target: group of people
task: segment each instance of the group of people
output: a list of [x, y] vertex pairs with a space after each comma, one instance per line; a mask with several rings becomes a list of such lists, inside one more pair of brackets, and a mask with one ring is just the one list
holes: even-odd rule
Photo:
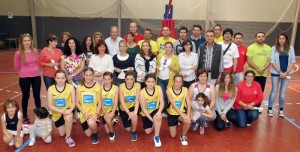
[[[22, 93], [22, 112], [20, 112], [18, 104], [15, 100], [7, 100], [4, 105], [4, 113], [1, 118], [2, 126], [7, 127], [3, 131], [3, 138], [5, 142], [18, 147], [22, 145], [23, 133], [21, 129], [22, 123], [30, 123], [27, 111], [31, 85], [36, 108], [34, 111], [36, 118], [34, 122], [30, 127], [30, 141], [29, 146], [33, 146], [35, 142], [35, 137], [40, 137], [47, 143], [51, 142], [52, 127], [48, 110], [52, 110], [52, 118], [60, 136], [64, 136], [69, 147], [74, 147], [75, 143], [71, 136], [74, 112], [79, 111], [78, 118], [86, 136], [91, 137], [92, 144], [99, 143], [98, 125], [102, 122], [110, 141], [114, 141], [116, 137], [113, 122], [113, 118], [120, 116], [126, 131], [130, 132], [130, 141], [137, 141], [137, 132], [138, 116], [140, 115], [146, 135], [154, 132], [153, 140], [156, 147], [161, 147], [160, 132], [163, 117], [167, 117], [168, 125], [171, 137], [175, 138], [179, 123], [183, 127], [180, 139], [182, 145], [188, 145], [187, 133], [190, 128], [194, 131], [199, 130], [200, 134], [204, 134], [207, 121], [212, 121], [216, 130], [223, 130], [230, 127], [234, 124], [241, 128], [251, 125], [259, 116], [258, 110], [263, 99], [263, 93], [266, 81], [268, 67], [271, 65], [272, 90], [270, 94], [267, 115], [273, 116], [272, 110], [278, 87], [280, 82], [279, 103], [279, 116], [283, 116], [283, 109], [286, 89], [295, 63], [295, 55], [293, 47], [289, 43], [289, 37], [283, 33], [277, 37], [275, 44], [272, 48], [264, 43], [266, 36], [264, 32], [258, 32], [255, 36], [255, 43], [247, 47], [243, 44], [243, 33], [234, 33], [230, 28], [223, 30], [221, 25], [215, 25], [213, 30], [206, 31], [203, 37], [201, 25], [194, 25], [192, 30], [193, 34], [188, 38], [188, 29], [184, 27], [179, 28], [179, 40], [169, 37], [170, 33], [169, 27], [163, 27], [162, 36], [156, 41], [152, 40], [152, 34], [150, 29], [145, 29], [144, 35], [137, 33], [137, 24], [133, 22], [124, 38], [119, 37], [118, 28], [115, 26], [111, 27], [110, 37], [104, 40], [103, 35], [98, 31], [92, 36], [85, 37], [82, 44], [68, 32], [62, 33], [63, 43], [58, 46], [58, 38], [51, 33], [46, 39], [48, 46], [43, 49], [40, 54], [33, 47], [33, 42], [30, 34], [21, 34], [20, 39], [20, 49], [15, 53], [14, 62], [15, 69], [20, 75], [19, 82]], [[40, 93], [41, 83], [40, 66], [43, 70], [43, 78], [47, 91], [47, 109], [41, 106]], [[248, 63], [248, 71], [243, 67]]]

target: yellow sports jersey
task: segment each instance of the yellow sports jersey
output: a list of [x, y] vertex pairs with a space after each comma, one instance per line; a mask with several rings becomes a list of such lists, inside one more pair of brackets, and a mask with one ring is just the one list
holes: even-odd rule
[[[143, 88], [140, 93], [142, 94], [145, 100], [145, 107], [149, 114], [151, 114], [154, 110], [159, 109], [160, 100], [159, 102], [160, 97], [159, 90], [160, 90], [160, 86], [156, 85], [155, 84], [154, 91], [153, 95], [149, 95], [146, 90], [146, 88]], [[141, 111], [140, 114], [144, 117], [145, 115], [143, 111]]]
[[[72, 100], [71, 95], [72, 97], [72, 92], [73, 86], [69, 84], [65, 84], [65, 87], [61, 92], [56, 89], [56, 85], [53, 85], [49, 87], [50, 92], [51, 90], [52, 98], [52, 104], [53, 106], [62, 110], [64, 110], [71, 107]], [[57, 112], [53, 111], [52, 113], [52, 117], [55, 123], [62, 115], [62, 113]], [[74, 100], [73, 102], [75, 102]]]
[[[152, 53], [160, 52], [159, 51], [159, 50], [158, 46], [156, 42], [152, 40], [151, 39], [149, 43], [150, 43]], [[139, 47], [141, 48], [142, 47], [142, 43], [146, 40], [140, 40], [138, 43]]]
[[[107, 112], [111, 112], [115, 102], [114, 100], [115, 98], [115, 94], [118, 89], [118, 87], [114, 85], [113, 84], [110, 90], [105, 90], [103, 85], [103, 87], [101, 87], [102, 91], [102, 100], [104, 107], [101, 107]], [[101, 116], [105, 115], [103, 114], [105, 113], [101, 112]]]
[[[176, 107], [180, 109], [180, 111], [185, 112], [184, 106], [185, 107], [186, 105], [186, 97], [188, 93], [188, 89], [186, 87], [182, 87], [182, 89], [180, 93], [179, 94], [175, 94], [173, 90], [173, 87], [169, 88], [168, 90], [172, 97], [175, 103]], [[179, 115], [179, 112], [178, 114], [170, 103], [169, 109], [168, 107], [167, 112], [171, 115]]]
[[164, 53], [165, 52], [164, 47], [164, 46], [166, 42], [171, 42], [173, 44], [175, 40], [176, 39], [174, 39], [170, 37], [168, 38], [170, 39], [166, 40], [162, 37], [159, 37], [157, 40], [157, 45], [159, 49], [159, 54]]
[[216, 43], [224, 41], [223, 40], [223, 36], [221, 36], [217, 38], [216, 36], [214, 39], [215, 44]]
[[[126, 83], [122, 83], [120, 87], [121, 87], [122, 90], [124, 95], [124, 99], [126, 106], [128, 109], [134, 107], [136, 102], [136, 98], [137, 92], [136, 94], [137, 86], [138, 84], [135, 82], [131, 89], [128, 89], [125, 84]], [[125, 111], [125, 110], [122, 105], [120, 105], [120, 109], [123, 111]]]
[[[78, 85], [77, 89], [79, 93], [80, 103], [80, 104], [84, 111], [91, 115], [91, 114], [95, 114], [97, 111], [98, 104], [99, 98], [99, 94], [101, 90], [101, 86], [97, 83], [93, 83], [95, 84], [91, 87], [87, 87], [84, 85]], [[80, 113], [79, 118], [80, 122], [82, 123], [86, 121], [82, 113]]]

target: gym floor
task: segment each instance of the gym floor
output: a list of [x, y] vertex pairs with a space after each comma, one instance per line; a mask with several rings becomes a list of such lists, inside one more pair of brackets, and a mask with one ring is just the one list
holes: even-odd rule
[[[163, 117], [163, 122], [160, 135], [162, 144], [162, 148], [155, 148], [153, 141], [153, 134], [147, 135], [143, 131], [141, 118], [137, 129], [138, 139], [135, 143], [130, 141], [130, 133], [126, 132], [121, 122], [115, 124], [116, 142], [110, 142], [107, 135], [104, 130], [102, 123], [99, 127], [100, 141], [97, 145], [91, 145], [91, 139], [85, 136], [79, 121], [73, 126], [72, 137], [77, 145], [70, 149], [65, 143], [64, 137], [59, 137], [58, 133], [54, 125], [52, 134], [53, 142], [50, 144], [46, 144], [38, 137], [37, 142], [33, 147], [27, 147], [29, 135], [24, 136], [24, 148], [17, 150], [28, 151], [66, 151], [105, 151], [109, 152], [122, 151], [124, 152], [129, 151], [163, 151], [167, 152], [172, 151], [204, 151], [208, 152], [213, 151], [223, 151], [230, 152], [234, 151], [245, 152], [252, 151], [259, 152], [264, 151], [289, 152], [300, 151], [300, 71], [293, 75], [288, 87], [287, 92], [284, 112], [285, 118], [280, 118], [275, 111], [274, 117], [267, 116], [267, 103], [271, 87], [271, 78], [267, 77], [267, 83], [264, 95], [264, 100], [262, 104], [264, 111], [260, 114], [259, 119], [252, 124], [252, 126], [242, 129], [235, 126], [228, 128], [221, 132], [214, 129], [213, 124], [209, 122], [204, 135], [200, 135], [198, 131], [194, 132], [190, 130], [187, 135], [188, 139], [188, 146], [182, 146], [180, 142], [179, 137], [182, 127], [178, 126], [177, 136], [173, 139], [171, 138], [167, 124], [167, 119]], [[18, 81], [18, 73], [15, 72], [13, 66], [13, 59], [15, 50], [0, 50], [0, 98], [1, 96], [0, 105], [1, 109], [6, 99], [11, 98], [16, 99], [20, 104], [22, 96]], [[1, 130], [0, 151], [15, 151], [16, 147], [10, 147], [2, 141], [2, 132]], [[33, 109], [35, 108], [32, 95], [29, 100], [29, 115], [31, 120], [34, 121]], [[41, 94], [42, 106], [46, 106], [46, 92], [44, 84], [41, 85]], [[278, 100], [276, 100], [275, 107], [278, 111]], [[298, 65], [299, 65], [300, 57], [297, 57]], [[0, 113], [2, 117], [2, 109]]]

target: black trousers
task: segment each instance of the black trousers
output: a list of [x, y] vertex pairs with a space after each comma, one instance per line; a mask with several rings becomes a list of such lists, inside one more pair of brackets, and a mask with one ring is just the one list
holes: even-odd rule
[[23, 118], [28, 117], [27, 110], [28, 106], [28, 102], [30, 95], [30, 86], [32, 86], [34, 100], [35, 102], [35, 106], [37, 107], [41, 107], [40, 91], [41, 87], [41, 77], [39, 76], [35, 77], [33, 77], [19, 78], [19, 83], [22, 93], [22, 106]]
[[[267, 77], [261, 76], [256, 76], [254, 79], [254, 81], [258, 82], [260, 84], [263, 94], [264, 92], [265, 86]], [[260, 107], [261, 104], [256, 105], [259, 107]]]
[[[221, 131], [222, 130], [225, 128], [225, 123], [221, 118], [218, 112], [216, 110], [216, 119], [214, 121], [214, 125], [216, 129]], [[226, 116], [229, 121], [234, 123], [237, 119], [237, 115], [235, 110], [231, 108], [226, 114]]]

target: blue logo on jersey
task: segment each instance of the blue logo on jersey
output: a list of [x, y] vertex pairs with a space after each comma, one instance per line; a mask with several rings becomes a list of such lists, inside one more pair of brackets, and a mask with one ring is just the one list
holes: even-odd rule
[[94, 96], [92, 95], [83, 95], [83, 103], [86, 104], [93, 104], [94, 102]]
[[147, 110], [154, 110], [156, 108], [157, 102], [155, 101], [151, 101], [153, 102], [148, 102], [147, 105]]
[[113, 106], [113, 102], [111, 98], [104, 98], [103, 103], [104, 101], [104, 106], [112, 107]]
[[126, 96], [125, 98], [126, 102], [134, 102], [136, 98], [135, 96]]
[[66, 99], [64, 98], [56, 98], [58, 99], [54, 99], [54, 106], [58, 108], [65, 108], [66, 106]]
[[175, 101], [175, 103], [176, 107], [180, 109], [182, 105], [182, 101]]

